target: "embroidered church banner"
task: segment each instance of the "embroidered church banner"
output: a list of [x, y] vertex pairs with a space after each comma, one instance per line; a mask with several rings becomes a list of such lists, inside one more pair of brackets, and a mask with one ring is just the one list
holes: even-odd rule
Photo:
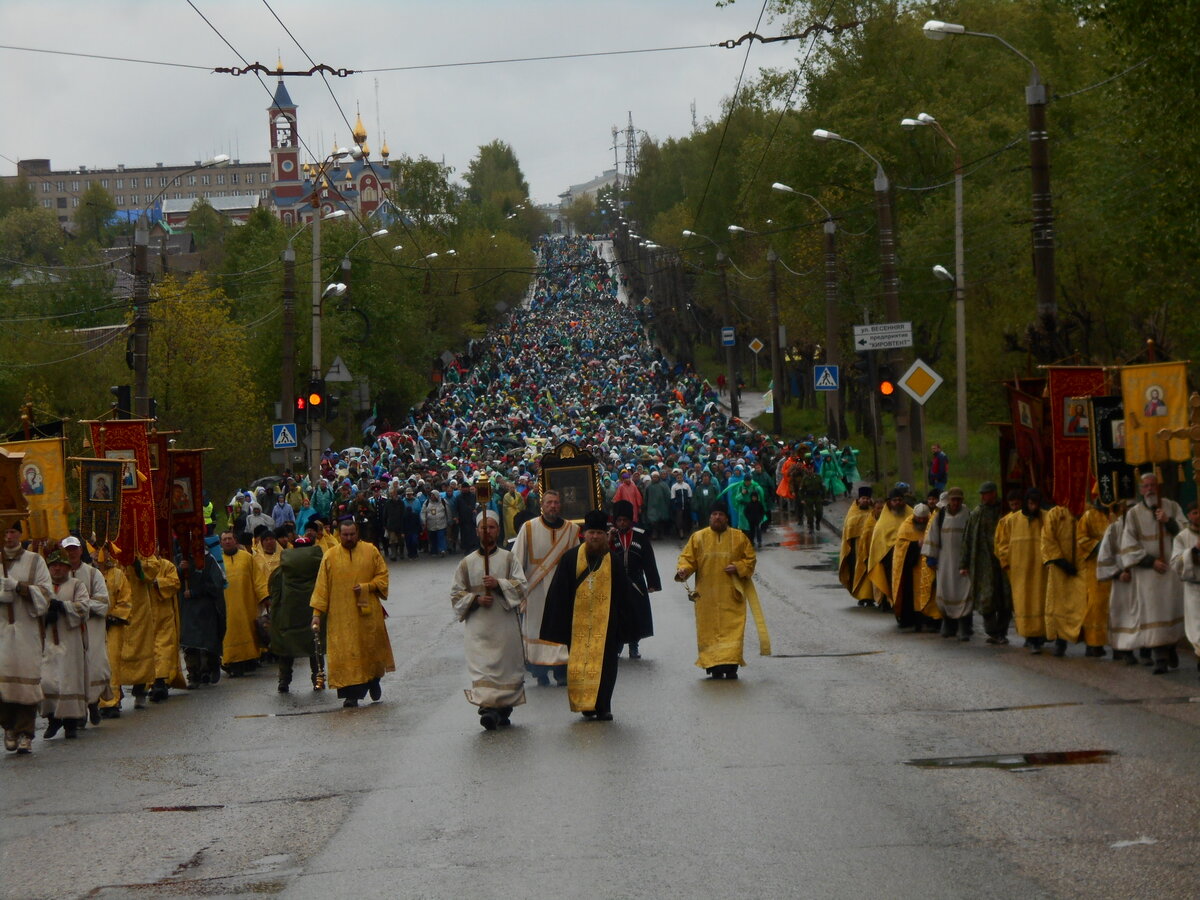
[[1053, 499], [1056, 504], [1068, 507], [1076, 518], [1083, 514], [1090, 492], [1091, 428], [1086, 398], [1106, 393], [1104, 369], [1098, 367], [1049, 367], [1049, 414], [1051, 427], [1053, 462]]
[[91, 432], [91, 442], [97, 458], [121, 461], [121, 471], [119, 479], [121, 509], [120, 530], [116, 542], [121, 549], [119, 560], [123, 565], [131, 565], [136, 556], [148, 557], [155, 555], [157, 549], [156, 530], [156, 516], [147, 433], [148, 420], [109, 420], [88, 422]]
[[1136, 465], [1169, 461], [1182, 462], [1191, 458], [1188, 439], [1180, 438], [1165, 441], [1157, 436], [1162, 429], [1185, 429], [1188, 425], [1187, 362], [1173, 362], [1121, 367], [1121, 386], [1125, 410], [1126, 463]]
[[70, 506], [67, 495], [67, 484], [65, 462], [65, 440], [58, 437], [7, 442], [1, 445], [9, 451], [25, 454], [19, 466], [19, 487], [30, 509], [25, 537], [31, 539], [59, 539], [67, 535]]

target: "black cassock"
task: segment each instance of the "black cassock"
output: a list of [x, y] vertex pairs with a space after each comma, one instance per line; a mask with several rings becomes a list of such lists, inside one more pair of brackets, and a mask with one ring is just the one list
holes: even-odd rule
[[[652, 634], [650, 607], [648, 599], [633, 587], [619, 555], [608, 549], [611, 568], [611, 596], [600, 683], [596, 705], [596, 713], [610, 712], [611, 696], [615, 683], [620, 649], [623, 644], [639, 640]], [[558, 563], [547, 593], [540, 634], [541, 639], [570, 646], [572, 634], [575, 592], [581, 581], [577, 576], [578, 554], [586, 552], [582, 545], [568, 551]]]

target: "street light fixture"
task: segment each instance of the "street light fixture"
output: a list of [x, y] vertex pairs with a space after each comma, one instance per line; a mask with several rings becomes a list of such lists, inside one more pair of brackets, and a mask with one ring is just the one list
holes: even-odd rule
[[[841, 142], [853, 145], [876, 164], [876, 174], [874, 183], [879, 240], [881, 277], [885, 306], [885, 314], [890, 322], [900, 322], [900, 315], [892, 203], [889, 179], [880, 160], [855, 141], [828, 130], [816, 129], [813, 133], [814, 138], [823, 142]], [[912, 441], [910, 431], [910, 405], [901, 399], [895, 408], [895, 424], [897, 455], [897, 465], [899, 480], [912, 484]], [[897, 348], [888, 352], [892, 362], [898, 365], [902, 362], [904, 354]]]
[[[914, 118], [901, 119], [901, 127], [911, 131], [918, 127], [931, 127], [953, 150], [955, 161], [955, 269], [956, 329], [956, 415], [958, 452], [962, 458], [969, 453], [969, 440], [967, 416], [966, 369], [965, 278], [964, 229], [963, 220], [963, 188], [964, 170], [961, 151], [937, 119], [922, 111]], [[950, 277], [949, 272], [939, 265], [933, 271], [940, 277], [938, 270]]]
[[[774, 182], [770, 188], [777, 192], [801, 196], [811, 200], [825, 215], [823, 226], [824, 238], [826, 321], [825, 357], [828, 364], [840, 366], [841, 358], [840, 324], [836, 235], [836, 225], [833, 215], [823, 202], [814, 195], [796, 190], [781, 182]], [[842, 388], [825, 393], [833, 402], [827, 405], [827, 424], [830, 435], [835, 441], [842, 441], [843, 403]], [[781, 350], [785, 343], [781, 334], [778, 342]]]
[[1057, 302], [1055, 294], [1055, 234], [1049, 164], [1049, 152], [1046, 113], [1048, 89], [1035, 62], [999, 35], [990, 33], [969, 31], [964, 25], [929, 19], [923, 26], [925, 37], [935, 40], [942, 40], [949, 35], [977, 36], [996, 40], [1030, 66], [1030, 80], [1025, 89], [1028, 118], [1032, 204], [1032, 241], [1038, 317], [1048, 340], [1047, 352], [1054, 357], [1058, 357], [1057, 320]]

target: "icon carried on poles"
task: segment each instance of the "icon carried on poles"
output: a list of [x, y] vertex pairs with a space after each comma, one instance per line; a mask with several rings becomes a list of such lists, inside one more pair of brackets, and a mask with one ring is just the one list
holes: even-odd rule
[[289, 423], [272, 425], [272, 439], [273, 449], [295, 449], [298, 445], [295, 424]]
[[839, 366], [835, 365], [816, 365], [814, 368], [814, 389], [818, 391], [836, 391], [839, 387]]

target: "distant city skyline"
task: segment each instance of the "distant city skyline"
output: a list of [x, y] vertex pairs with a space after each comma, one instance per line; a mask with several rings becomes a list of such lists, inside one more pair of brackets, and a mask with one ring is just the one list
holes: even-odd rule
[[[760, 10], [756, 4], [716, 8], [712, 0], [617, 1], [600, 6], [544, 0], [397, 3], [363, 0], [350, 10], [301, 0], [274, 0], [271, 6], [315, 62], [364, 71], [403, 66], [443, 66], [327, 79], [350, 124], [361, 113], [374, 159], [386, 138], [394, 160], [404, 154], [446, 161], [459, 181], [480, 145], [499, 139], [512, 145], [538, 204], [552, 203], [571, 185], [588, 181], [614, 166], [611, 128], [624, 129], [631, 111], [635, 127], [657, 140], [689, 134], [694, 101], [698, 120], [720, 117], [722, 100], [733, 93], [746, 45], [489, 65], [449, 66], [461, 62], [712, 44], [753, 30]], [[189, 5], [127, 0], [104, 4], [12, 1], [0, 5], [0, 28], [6, 45], [196, 65], [205, 68], [180, 68], [0, 49], [0, 72], [10, 88], [4, 137], [0, 138], [0, 175], [15, 175], [17, 159], [49, 158], [54, 169], [172, 165], [224, 154], [248, 163], [268, 160], [267, 111], [275, 78], [244, 75], [211, 74], [206, 68], [243, 64]], [[246, 59], [273, 68], [280, 57], [287, 69], [307, 69], [311, 64], [263, 5], [217, 0], [196, 0], [195, 5]], [[300, 135], [314, 155], [351, 142], [350, 129], [320, 78], [289, 77], [288, 88], [299, 109]], [[780, 44], [752, 49], [747, 80], [763, 67], [792, 65], [800, 45]]]

